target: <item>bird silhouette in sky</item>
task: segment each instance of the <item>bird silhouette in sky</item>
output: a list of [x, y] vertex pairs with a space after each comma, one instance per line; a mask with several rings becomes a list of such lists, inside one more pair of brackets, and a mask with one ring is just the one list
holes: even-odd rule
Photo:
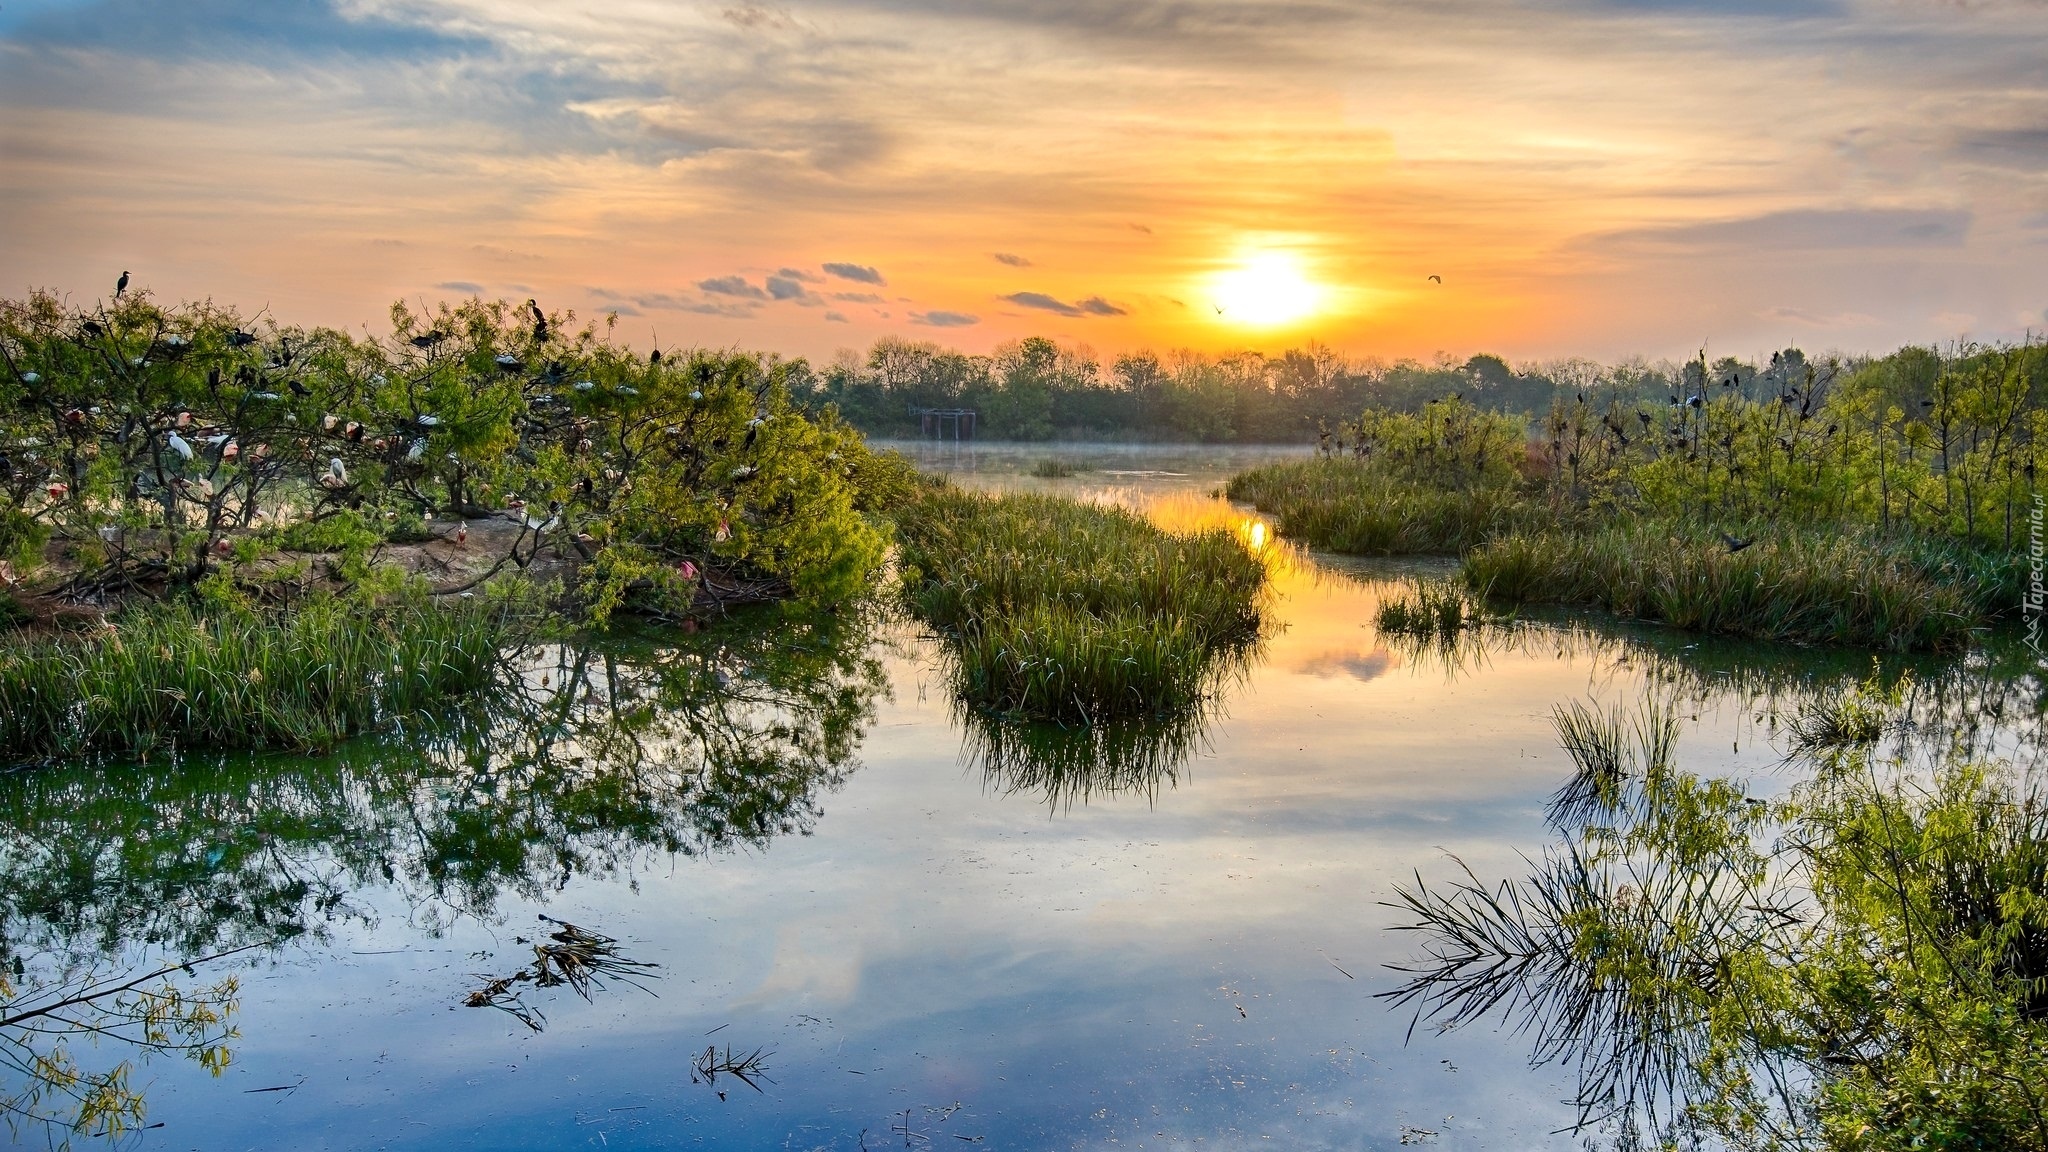
[[1440, 285], [1442, 284], [1442, 279], [1440, 275], [1433, 274], [1427, 277], [1427, 280], [1437, 283]]
[[124, 270], [121, 274], [117, 282], [115, 295], [117, 299], [122, 296], [130, 281], [130, 271]]

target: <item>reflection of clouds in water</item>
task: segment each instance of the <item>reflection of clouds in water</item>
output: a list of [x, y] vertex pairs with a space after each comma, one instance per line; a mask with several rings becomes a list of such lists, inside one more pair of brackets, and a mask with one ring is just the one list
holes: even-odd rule
[[1326, 679], [1348, 676], [1362, 682], [1372, 680], [1402, 665], [1402, 661], [1384, 646], [1377, 646], [1368, 652], [1360, 652], [1350, 649], [1326, 649], [1306, 654], [1291, 663], [1290, 669], [1300, 674]]

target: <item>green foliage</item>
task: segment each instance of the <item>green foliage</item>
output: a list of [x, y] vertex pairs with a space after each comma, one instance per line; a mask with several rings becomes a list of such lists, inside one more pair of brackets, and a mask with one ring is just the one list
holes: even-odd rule
[[1266, 569], [1232, 533], [1220, 530], [1182, 536], [1162, 531], [1131, 511], [1031, 495], [983, 496], [933, 484], [904, 512], [898, 524], [906, 595], [911, 611], [946, 636], [961, 698], [992, 713], [1083, 723], [1184, 712], [1212, 692], [1215, 679], [1259, 634]]
[[1526, 881], [1490, 888], [1477, 879], [1401, 890], [1400, 901], [1430, 942], [1409, 983], [1388, 995], [1447, 1025], [1466, 1024], [1497, 1010], [1527, 1017], [1537, 1060], [1576, 1066], [1581, 1126], [1612, 1120], [1670, 1146], [1710, 1139], [1736, 1147], [1778, 1149], [2048, 1148], [2048, 797], [2011, 766], [1938, 753], [1934, 768], [1882, 758], [1868, 731], [1891, 728], [1900, 697], [1872, 686], [1834, 709], [1860, 716], [1846, 740], [1797, 740], [1812, 777], [1776, 804], [1752, 799], [1734, 782], [1694, 778], [1673, 764], [1676, 723], [1653, 707], [1630, 719], [1577, 707], [1559, 712], [1559, 732], [1577, 770], [1551, 811], [1564, 836]]
[[1527, 519], [1530, 509], [1513, 487], [1498, 485], [1457, 490], [1440, 488], [1392, 475], [1374, 465], [1353, 460], [1325, 458], [1264, 466], [1232, 477], [1225, 492], [1233, 499], [1249, 502], [1275, 518], [1280, 534], [1317, 548], [1357, 555], [1384, 555], [1464, 551]]
[[1046, 458], [1035, 463], [1029, 472], [1031, 476], [1046, 479], [1069, 478], [1076, 474], [1075, 466], [1054, 458]]
[[1496, 622], [1496, 618], [1488, 614], [1482, 601], [1469, 594], [1466, 589], [1453, 580], [1417, 580], [1403, 593], [1383, 599], [1376, 609], [1376, 627], [1380, 633], [1448, 637]]
[[82, 598], [120, 593], [139, 585], [197, 585], [216, 569], [248, 566], [247, 540], [343, 554], [342, 574], [363, 580], [371, 542], [418, 543], [435, 534], [429, 518], [513, 517], [526, 528], [505, 559], [523, 568], [545, 544], [588, 561], [612, 546], [690, 566], [760, 596], [789, 594], [824, 603], [860, 596], [884, 555], [887, 535], [873, 514], [902, 484], [902, 468], [873, 458], [852, 429], [827, 410], [810, 417], [791, 406], [790, 383], [809, 379], [805, 365], [736, 353], [692, 352], [642, 360], [567, 313], [541, 318], [501, 300], [421, 311], [394, 305], [388, 338], [254, 324], [209, 303], [163, 308], [139, 291], [98, 312], [72, 313], [49, 293], [0, 304], [0, 557], [13, 556], [25, 576], [53, 545], [77, 568], [44, 589]]

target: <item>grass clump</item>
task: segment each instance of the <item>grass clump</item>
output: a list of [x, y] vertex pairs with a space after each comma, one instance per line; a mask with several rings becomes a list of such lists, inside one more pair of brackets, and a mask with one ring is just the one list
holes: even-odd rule
[[1030, 471], [1030, 475], [1038, 478], [1051, 479], [1069, 478], [1075, 475], [1077, 470], [1074, 466], [1055, 458], [1045, 458], [1036, 462]]
[[1267, 570], [1230, 532], [1221, 529], [1185, 535], [1165, 532], [1131, 511], [1032, 495], [985, 496], [937, 486], [928, 489], [897, 519], [907, 598], [912, 612], [946, 636], [961, 699], [991, 714], [1080, 723], [1185, 712], [1211, 693], [1214, 679], [1255, 641], [1261, 629], [1260, 601]]
[[1780, 641], [1848, 644], [1901, 651], [1953, 647], [1965, 642], [1978, 616], [1967, 590], [1930, 575], [1907, 551], [1855, 537], [1792, 533], [1733, 552], [1725, 543], [1651, 524], [1578, 532], [1539, 532], [1512, 535], [1483, 545], [1466, 556], [1462, 572], [1468, 584], [1486, 598], [1506, 603], [1548, 603], [1602, 608], [1625, 617], [1665, 623], [1692, 630]]
[[508, 610], [478, 598], [443, 607], [416, 595], [373, 606], [363, 599], [322, 594], [283, 611], [240, 606], [199, 607], [183, 601], [134, 607], [89, 636], [33, 640], [0, 648], [0, 747], [10, 759], [68, 757], [99, 753], [139, 753], [162, 747], [262, 748], [323, 746], [489, 684], [500, 665], [500, 648], [508, 636]]
[[1448, 636], [1498, 622], [1499, 617], [1488, 613], [1485, 604], [1453, 580], [1418, 580], [1402, 594], [1383, 600], [1377, 608], [1376, 627], [1382, 634]]

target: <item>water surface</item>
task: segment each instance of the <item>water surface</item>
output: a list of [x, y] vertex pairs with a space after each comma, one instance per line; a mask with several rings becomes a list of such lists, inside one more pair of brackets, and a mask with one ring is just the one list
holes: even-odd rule
[[[318, 755], [42, 770], [1, 777], [5, 938], [29, 961], [193, 956], [252, 941], [282, 941], [242, 964], [241, 1036], [220, 1079], [170, 1058], [143, 1067], [153, 1128], [132, 1138], [135, 1148], [1392, 1148], [1569, 1148], [1568, 1073], [1525, 1068], [1525, 1043], [1503, 1031], [1418, 1032], [1374, 999], [1417, 945], [1383, 901], [1416, 875], [1515, 876], [1547, 836], [1543, 808], [1568, 771], [1549, 726], [1552, 706], [1574, 698], [1626, 703], [1653, 692], [1680, 704], [1684, 765], [1781, 788], [1772, 712], [1870, 671], [1867, 655], [1722, 643], [1659, 630], [1557, 625], [1452, 653], [1418, 650], [1375, 634], [1374, 605], [1405, 573], [1448, 570], [1445, 561], [1374, 563], [1291, 553], [1257, 516], [1211, 495], [1232, 471], [1288, 450], [950, 445], [915, 449], [922, 466], [984, 488], [1030, 487], [1137, 505], [1169, 525], [1229, 524], [1273, 558], [1276, 628], [1256, 665], [1201, 729], [1079, 779], [1057, 750], [994, 749], [955, 715], [931, 641], [896, 619], [781, 622], [770, 613], [672, 645], [538, 653], [510, 703]], [[661, 966], [645, 992], [616, 981], [586, 1002], [566, 987], [523, 991], [545, 1028], [462, 1001], [478, 985], [531, 963], [546, 915], [617, 938], [628, 956]], [[692, 1075], [705, 1048], [763, 1054], [761, 1087]], [[1923, 677], [1979, 704], [2013, 677], [1930, 661]], [[1056, 481], [1024, 474], [1053, 455], [1086, 470]]]

